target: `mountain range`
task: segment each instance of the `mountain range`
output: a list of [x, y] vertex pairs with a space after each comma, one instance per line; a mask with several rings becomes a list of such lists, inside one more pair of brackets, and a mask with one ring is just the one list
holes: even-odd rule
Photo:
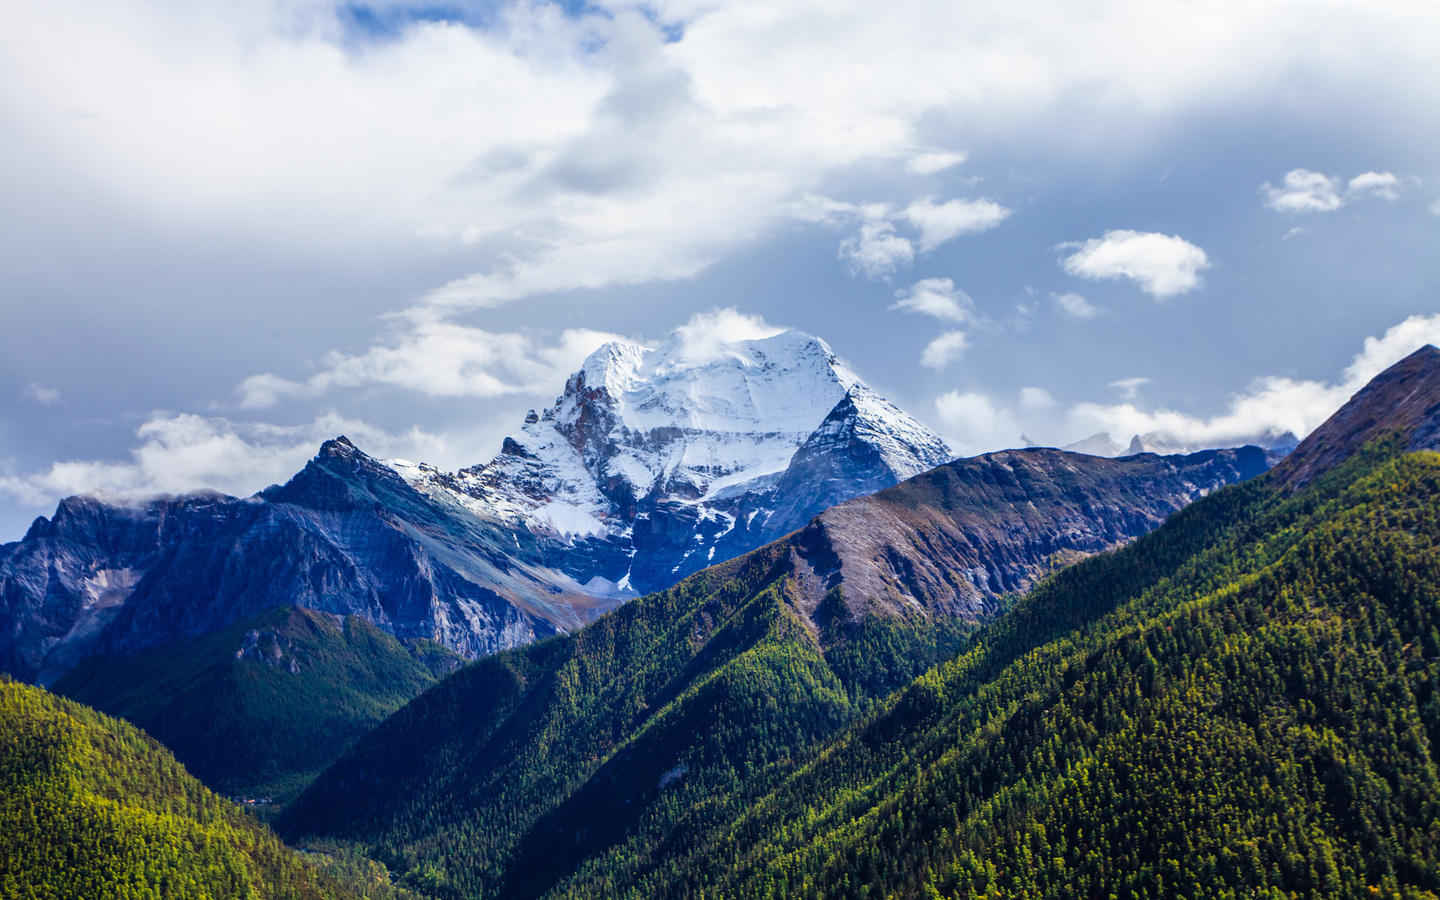
[[620, 342], [603, 345], [571, 376], [552, 409], [527, 416], [523, 430], [488, 464], [447, 474], [424, 464], [373, 459], [342, 436], [324, 444], [315, 458], [289, 481], [244, 499], [200, 493], [129, 506], [72, 496], [0, 553], [0, 670], [48, 684], [88, 655], [133, 653], [208, 633], [276, 608], [291, 605], [364, 618], [403, 640], [428, 639], [470, 658], [578, 627], [640, 592], [655, 589], [783, 535], [831, 504], [890, 485], [951, 458], [942, 440], [860, 382], [820, 339], [789, 331], [768, 339], [721, 344], [699, 357], [676, 341], [654, 348]]
[[[898, 603], [880, 578], [841, 579], [812, 586], [803, 532], [635, 602], [574, 635], [493, 656], [456, 673], [400, 710], [326, 771], [278, 822], [288, 839], [365, 847], [410, 886], [437, 897], [620, 896], [1130, 896], [1433, 896], [1440, 886], [1433, 828], [1440, 797], [1433, 746], [1440, 737], [1440, 520], [1440, 455], [1433, 454], [1440, 412], [1440, 351], [1427, 347], [1374, 380], [1272, 472], [1208, 494], [1141, 538], [1058, 571], [977, 631], [960, 633], [936, 605]], [[888, 503], [904, 528], [970, 461], [961, 461], [821, 516]], [[940, 569], [962, 577], [964, 557], [943, 555], [943, 535], [965, 532], [962, 504], [920, 538]], [[1006, 453], [982, 464], [1015, 468]]]
[[[0, 676], [0, 816], [6, 823], [0, 886], [11, 892], [82, 896], [154, 888], [195, 895], [504, 897], [1079, 896], [1436, 896], [1440, 891], [1434, 824], [1440, 812], [1440, 606], [1440, 350], [1426, 346], [1379, 375], [1281, 461], [1261, 447], [1112, 459], [1037, 447], [945, 462], [876, 492], [833, 503], [780, 537], [543, 640], [492, 652], [461, 668], [454, 650], [356, 610], [347, 615], [274, 600], [258, 587], [296, 562], [240, 555], [220, 582], [242, 615], [185, 607], [177, 574], [205, 555], [204, 537], [275, 530], [273, 554], [305, 534], [310, 595], [323, 601], [331, 585], [398, 584], [423, 565], [382, 576], [332, 550], [390, 561], [395, 547], [420, 547], [431, 561], [466, 551], [520, 580], [541, 576], [487, 553], [522, 522], [537, 543], [631, 545], [611, 596], [636, 572], [641, 514], [686, 503], [700, 522], [743, 508], [757, 533], [852, 481], [835, 459], [886, 456], [897, 429], [876, 432], [866, 408], [894, 409], [852, 383], [779, 469], [744, 478], [747, 507], [693, 482], [740, 472], [668, 462], [673, 478], [629, 506], [644, 475], [616, 480], [634, 436], [612, 424], [584, 476], [614, 492], [588, 510], [514, 489], [514, 460], [564, 497], [543, 428], [468, 475], [375, 460], [337, 439], [289, 483], [245, 500], [198, 495], [129, 509], [74, 498], [5, 558], [123, 561], [75, 581], [91, 604], [85, 651], [66, 667], [50, 656], [55, 687], [143, 723], [212, 781], [304, 791], [273, 820], [299, 855], [189, 777], [169, 753], [130, 725]], [[184, 638], [151, 644], [124, 628], [156, 622]], [[467, 510], [504, 486], [513, 505], [485, 517]], [[596, 395], [617, 415], [633, 415], [616, 394], [640, 389], [617, 382]], [[140, 590], [167, 571], [172, 609]], [[410, 543], [368, 543], [377, 520]], [[693, 440], [715, 445], [709, 419]]]

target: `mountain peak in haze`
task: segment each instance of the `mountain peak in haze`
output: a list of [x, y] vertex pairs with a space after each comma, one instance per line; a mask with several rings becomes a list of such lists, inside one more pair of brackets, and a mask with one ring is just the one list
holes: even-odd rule
[[1312, 433], [1275, 470], [1275, 477], [1290, 488], [1303, 486], [1343, 462], [1371, 440], [1389, 433], [1404, 435], [1409, 450], [1440, 449], [1440, 350], [1428, 343], [1377, 375]]

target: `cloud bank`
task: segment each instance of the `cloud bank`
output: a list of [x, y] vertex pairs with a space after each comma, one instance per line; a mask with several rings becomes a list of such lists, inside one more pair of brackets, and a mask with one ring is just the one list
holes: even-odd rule
[[1061, 245], [1075, 251], [1062, 261], [1062, 267], [1068, 274], [1092, 280], [1127, 279], [1133, 281], [1145, 292], [1158, 299], [1165, 299], [1195, 290], [1200, 284], [1200, 273], [1211, 265], [1204, 250], [1178, 236], [1127, 230], [1111, 230], [1101, 237], [1087, 240], [1076, 245]]

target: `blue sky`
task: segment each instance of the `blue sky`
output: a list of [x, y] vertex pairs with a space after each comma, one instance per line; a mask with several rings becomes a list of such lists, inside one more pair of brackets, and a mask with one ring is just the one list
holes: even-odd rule
[[290, 0], [262, 3], [99, 2], [83, 19], [33, 3], [0, 38], [0, 133], [12, 163], [0, 176], [0, 276], [0, 539], [13, 538], [65, 493], [96, 491], [120, 498], [207, 486], [248, 493], [295, 470], [323, 438], [343, 429], [370, 451], [458, 466], [488, 459], [528, 407], [546, 405], [585, 352], [609, 334], [651, 339], [717, 307], [822, 335], [873, 384], [968, 453], [1035, 440], [1059, 445], [1096, 432], [1164, 431], [1180, 444], [1224, 443], [1267, 428], [1310, 428], [1379, 364], [1440, 335], [1440, 85], [1440, 15], [1432, 3], [1242, 2], [1140, 2], [963, 4], [339, 5]]

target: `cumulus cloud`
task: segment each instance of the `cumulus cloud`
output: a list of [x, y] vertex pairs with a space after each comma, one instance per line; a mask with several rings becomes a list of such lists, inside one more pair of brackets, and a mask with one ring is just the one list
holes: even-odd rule
[[1102, 237], [1090, 239], [1078, 244], [1065, 244], [1060, 247], [1075, 251], [1061, 262], [1068, 274], [1093, 280], [1126, 278], [1136, 282], [1143, 291], [1158, 299], [1164, 299], [1194, 290], [1200, 283], [1200, 272], [1210, 267], [1210, 262], [1204, 250], [1178, 236], [1127, 230], [1111, 230]]
[[919, 175], [933, 175], [965, 163], [968, 157], [966, 153], [962, 152], [938, 150], [916, 152], [906, 161], [906, 170], [912, 174]]
[[838, 257], [846, 262], [853, 274], [862, 274], [872, 279], [888, 278], [900, 268], [910, 264], [914, 257], [914, 248], [908, 239], [897, 234], [893, 224], [887, 221], [863, 223], [856, 234], [842, 242], [838, 251]]
[[908, 288], [896, 291], [897, 300], [889, 309], [919, 313], [944, 321], [959, 323], [971, 323], [978, 319], [974, 302], [967, 293], [957, 287], [951, 278], [938, 277], [919, 280]]
[[1266, 182], [1261, 187], [1261, 193], [1268, 207], [1278, 212], [1297, 213], [1333, 212], [1345, 206], [1351, 199], [1368, 196], [1393, 201], [1399, 197], [1400, 179], [1394, 173], [1369, 171], [1356, 175], [1345, 182], [1339, 177], [1304, 169], [1295, 169], [1286, 173], [1279, 187]]
[[[333, 352], [325, 356], [317, 372], [297, 381], [272, 373], [260, 373], [244, 379], [236, 389], [241, 409], [265, 409], [288, 397], [318, 397], [337, 390], [384, 386], [413, 391], [427, 396], [488, 398], [516, 395], [553, 393], [592, 351], [608, 341], [628, 339], [613, 333], [584, 329], [567, 329], [556, 335], [489, 331], [445, 321], [419, 321], [400, 333], [393, 341], [372, 346], [356, 354]], [[671, 332], [680, 355], [693, 361], [704, 361], [723, 353], [725, 344], [774, 336], [784, 330], [755, 315], [744, 314], [731, 307], [696, 314]]]
[[55, 406], [61, 401], [61, 392], [55, 388], [32, 382], [25, 386], [22, 392], [22, 397], [42, 406]]
[[986, 231], [997, 226], [1012, 213], [1009, 209], [989, 199], [968, 200], [956, 199], [937, 204], [930, 197], [908, 204], [902, 215], [920, 232], [919, 243], [921, 252], [927, 252], [958, 236]]
[[287, 396], [318, 396], [338, 388], [356, 388], [379, 385], [402, 388], [435, 397], [491, 397], [553, 390], [591, 351], [618, 335], [584, 329], [567, 329], [549, 342], [531, 334], [494, 332], [443, 321], [421, 321], [391, 342], [375, 345], [358, 354], [332, 352], [325, 357], [319, 371], [304, 380], [291, 380], [269, 372], [247, 377], [237, 388], [241, 408], [266, 408]]
[[[840, 244], [838, 256], [849, 265], [851, 273], [876, 279], [887, 278], [912, 262], [918, 253], [928, 252], [957, 237], [989, 230], [1011, 215], [1010, 209], [988, 199], [971, 200], [959, 199], [937, 202], [932, 198], [920, 198], [899, 210], [884, 202], [856, 203], [837, 200], [820, 195], [808, 194], [786, 206], [790, 218], [832, 227], [856, 225], [856, 231]], [[914, 240], [898, 231], [902, 224], [915, 234]]]
[[1320, 424], [1377, 374], [1425, 344], [1440, 344], [1440, 315], [1408, 317], [1378, 337], [1369, 337], [1336, 382], [1269, 376], [1258, 378], [1245, 390], [1232, 397], [1225, 411], [1213, 417], [1201, 417], [1170, 409], [1146, 410], [1131, 402], [1116, 404], [1081, 403], [1071, 409], [1068, 418], [1073, 434], [1087, 434], [1102, 430], [1115, 435], [1154, 434], [1161, 443], [1177, 446], [1223, 446], [1288, 432], [1302, 438]]
[[969, 344], [967, 334], [960, 330], [952, 330], [943, 333], [929, 342], [922, 352], [920, 361], [922, 366], [938, 370], [942, 369], [962, 357]]
[[136, 430], [137, 444], [124, 461], [72, 460], [54, 462], [47, 470], [36, 473], [0, 475], [0, 493], [28, 507], [47, 505], [72, 494], [88, 494], [119, 502], [133, 501], [157, 495], [210, 490], [245, 496], [272, 483], [282, 482], [299, 469], [325, 439], [344, 433], [370, 454], [383, 457], [436, 458], [448, 451], [444, 439], [416, 428], [402, 434], [392, 434], [364, 422], [329, 413], [305, 424], [294, 426], [234, 422], [223, 418], [155, 413]]
[[1290, 213], [1328, 212], [1336, 210], [1345, 204], [1341, 195], [1339, 179], [1317, 172], [1304, 169], [1295, 169], [1286, 173], [1279, 187], [1266, 182], [1260, 187], [1267, 206], [1276, 211]]
[[1393, 173], [1372, 171], [1360, 174], [1350, 179], [1346, 192], [1353, 195], [1369, 195], [1392, 201], [1398, 199], [1399, 179]]
[[942, 433], [951, 446], [962, 456], [1024, 445], [1026, 441], [1019, 422], [1013, 412], [996, 404], [987, 396], [982, 393], [953, 390], [936, 397], [935, 410]]
[[1100, 314], [1101, 310], [1082, 295], [1072, 292], [1066, 292], [1051, 295], [1058, 307], [1067, 315], [1076, 319], [1086, 320], [1095, 318]]

